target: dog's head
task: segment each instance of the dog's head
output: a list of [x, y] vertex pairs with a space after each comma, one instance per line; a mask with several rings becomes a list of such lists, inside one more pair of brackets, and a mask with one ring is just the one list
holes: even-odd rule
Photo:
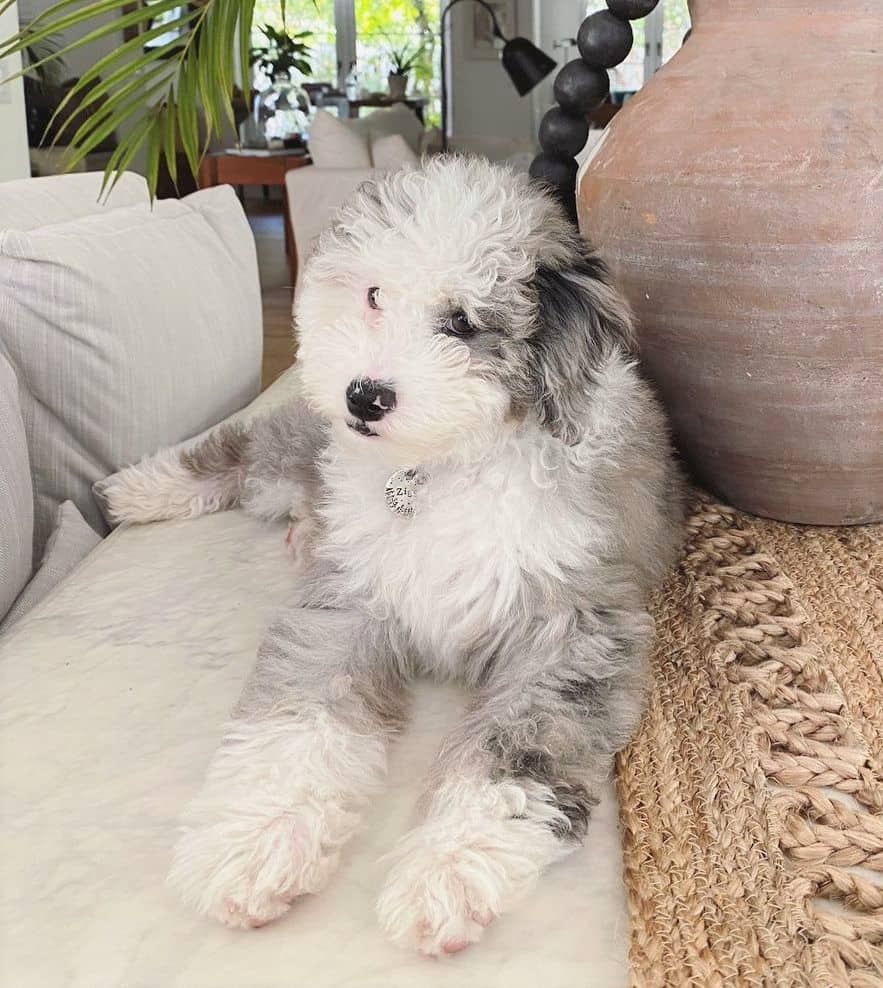
[[631, 324], [628, 309], [606, 281], [606, 273], [550, 195], [508, 169], [478, 160], [449, 157], [430, 160], [421, 170], [403, 170], [364, 184], [322, 237], [306, 269], [296, 317], [302, 379], [310, 402], [337, 428], [362, 443], [381, 444], [396, 458], [408, 463], [444, 455], [464, 444], [497, 434], [504, 422], [532, 415], [565, 444], [578, 443], [586, 423], [594, 373], [613, 348], [631, 346]]

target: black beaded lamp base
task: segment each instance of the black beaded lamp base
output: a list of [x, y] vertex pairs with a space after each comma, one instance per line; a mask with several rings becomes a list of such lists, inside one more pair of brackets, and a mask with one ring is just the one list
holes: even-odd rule
[[581, 57], [570, 61], [561, 68], [554, 82], [554, 94], [558, 105], [545, 114], [539, 126], [539, 143], [543, 151], [533, 159], [530, 169], [531, 178], [546, 184], [552, 188], [571, 217], [576, 220], [576, 156], [584, 147], [588, 134], [587, 115], [607, 98], [610, 88], [607, 70], [621, 63], [628, 55], [633, 43], [633, 33], [630, 21], [646, 17], [656, 6], [659, 0], [607, 0], [608, 10], [591, 14], [583, 21], [576, 38]]

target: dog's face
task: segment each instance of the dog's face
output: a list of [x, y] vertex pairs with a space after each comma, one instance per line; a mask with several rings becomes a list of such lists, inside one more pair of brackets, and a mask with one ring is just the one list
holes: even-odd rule
[[475, 159], [437, 158], [420, 170], [400, 171], [362, 186], [320, 240], [316, 254], [309, 260], [297, 311], [299, 358], [307, 398], [340, 434], [363, 444], [381, 444], [391, 457], [407, 464], [445, 455], [456, 448], [492, 437], [506, 420], [533, 414], [565, 442], [578, 442], [580, 409], [592, 370], [605, 348], [629, 335], [628, 313], [604, 280], [603, 271], [551, 198], [508, 170]]

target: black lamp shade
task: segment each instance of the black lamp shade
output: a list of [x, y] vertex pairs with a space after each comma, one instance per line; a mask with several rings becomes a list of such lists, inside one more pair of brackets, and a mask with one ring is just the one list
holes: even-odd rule
[[551, 73], [556, 66], [556, 62], [524, 37], [516, 37], [506, 42], [502, 54], [502, 65], [512, 81], [520, 96], [526, 95], [544, 78]]

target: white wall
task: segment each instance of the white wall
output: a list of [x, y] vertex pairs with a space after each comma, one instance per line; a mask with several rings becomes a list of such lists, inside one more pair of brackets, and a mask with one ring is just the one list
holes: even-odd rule
[[[79, 77], [99, 59], [119, 47], [123, 42], [122, 30], [116, 30], [85, 47], [73, 50], [63, 56], [67, 70], [65, 75], [70, 78]], [[90, 20], [87, 27], [58, 33], [58, 40], [61, 47], [74, 41], [85, 33], [119, 18], [119, 12], [112, 12]], [[55, 0], [18, 0], [20, 15], [23, 20], [30, 20], [51, 6]], [[130, 165], [129, 170], [144, 173], [145, 155], [142, 149]], [[87, 159], [87, 166], [91, 168], [97, 167], [91, 159]], [[118, 134], [125, 133], [125, 128], [118, 130]]]
[[[0, 85], [0, 181], [27, 177], [29, 173], [29, 162], [22, 81], [18, 80]], [[16, 7], [13, 3], [13, 7], [0, 17], [0, 39], [6, 39], [16, 32], [18, 24]], [[16, 57], [5, 60], [0, 66], [0, 74], [13, 75], [20, 69], [20, 59]]]
[[[579, 27], [585, 16], [586, 4], [585, 0], [534, 0], [534, 29], [538, 46], [558, 63], [559, 67], [579, 55], [576, 45], [566, 46], [566, 41], [575, 39]], [[538, 119], [554, 104], [553, 85], [558, 69], [556, 69], [537, 86], [532, 95]]]
[[[70, 77], [78, 77], [101, 57], [119, 47], [123, 43], [122, 31], [115, 31], [84, 49], [76, 50], [64, 56]], [[20, 15], [23, 20], [30, 20], [51, 6], [54, 0], [18, 0]], [[86, 32], [82, 28], [77, 31], [70, 30], [59, 33], [58, 40], [62, 46], [70, 43]], [[113, 12], [89, 21], [88, 30], [91, 30], [119, 17], [119, 13]]]
[[[516, 151], [533, 151], [536, 129], [531, 96], [519, 97], [498, 59], [471, 57], [468, 41], [475, 6], [468, 2], [459, 4], [451, 10], [450, 58], [452, 83], [450, 100], [451, 146], [484, 153], [493, 158], [505, 158]], [[533, 0], [517, 0], [516, 34], [533, 39]]]

